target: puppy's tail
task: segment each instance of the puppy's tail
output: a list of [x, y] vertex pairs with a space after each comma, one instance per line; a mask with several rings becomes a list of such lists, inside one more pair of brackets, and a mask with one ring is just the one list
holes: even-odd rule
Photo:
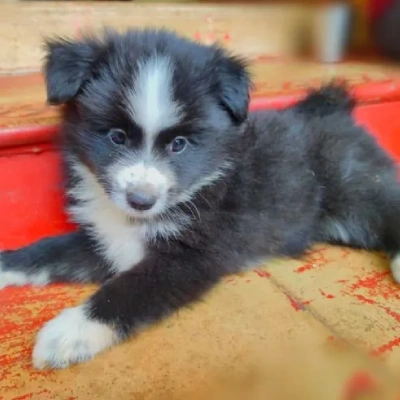
[[319, 117], [328, 116], [335, 113], [340, 113], [350, 114], [353, 110], [355, 105], [355, 101], [347, 89], [343, 84], [331, 83], [321, 87], [320, 89], [313, 90], [302, 100], [294, 106], [295, 111], [306, 116], [315, 116]]

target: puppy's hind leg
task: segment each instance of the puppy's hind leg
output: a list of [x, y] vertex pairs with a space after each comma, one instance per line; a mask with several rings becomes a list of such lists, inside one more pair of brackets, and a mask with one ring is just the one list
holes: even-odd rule
[[370, 234], [379, 245], [379, 249], [386, 252], [390, 259], [390, 267], [394, 280], [400, 284], [400, 185], [397, 172], [395, 169], [391, 171], [386, 170], [386, 174], [384, 173], [379, 174], [377, 178], [379, 180], [380, 190], [375, 193], [374, 201], [370, 201], [369, 213], [375, 214], [379, 217], [374, 219], [377, 223], [371, 226]]
[[398, 283], [400, 283], [400, 185], [396, 182], [392, 181], [390, 186], [383, 186], [382, 191], [374, 200], [370, 198], [368, 202], [358, 202], [359, 210], [352, 208], [344, 222], [336, 225], [338, 242], [357, 248], [361, 248], [369, 250], [384, 250], [390, 259], [390, 267], [393, 278]]
[[385, 216], [385, 228], [383, 238], [384, 248], [390, 258], [390, 267], [394, 280], [398, 283], [400, 283], [400, 194], [396, 202], [396, 203], [389, 206]]
[[353, 184], [341, 192], [337, 198], [326, 206], [318, 224], [314, 241], [347, 246], [360, 249], [385, 251], [389, 257], [393, 278], [400, 284], [400, 186], [395, 172], [390, 169], [384, 169], [373, 175], [372, 173], [361, 176], [359, 182], [353, 178]]
[[390, 267], [393, 278], [397, 283], [400, 283], [400, 249], [399, 251], [393, 258], [392, 256]]

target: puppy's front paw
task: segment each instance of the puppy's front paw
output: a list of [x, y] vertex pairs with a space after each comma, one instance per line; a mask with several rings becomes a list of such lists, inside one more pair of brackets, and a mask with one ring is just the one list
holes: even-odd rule
[[65, 310], [58, 316], [46, 324], [39, 333], [33, 353], [33, 363], [34, 367], [40, 369], [47, 368], [64, 368], [72, 364], [78, 363], [89, 360], [99, 353], [108, 348], [118, 341], [118, 337], [115, 331], [108, 326], [97, 321], [90, 320], [86, 314], [83, 305]]

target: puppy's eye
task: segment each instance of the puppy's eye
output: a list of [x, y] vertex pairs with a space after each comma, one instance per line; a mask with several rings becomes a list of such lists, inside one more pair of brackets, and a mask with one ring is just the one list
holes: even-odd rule
[[173, 153], [179, 153], [183, 151], [186, 147], [187, 143], [187, 139], [183, 137], [176, 137], [169, 145], [169, 150]]
[[121, 145], [125, 144], [127, 138], [126, 134], [123, 130], [119, 129], [111, 129], [108, 134], [108, 136], [113, 143], [117, 145]]

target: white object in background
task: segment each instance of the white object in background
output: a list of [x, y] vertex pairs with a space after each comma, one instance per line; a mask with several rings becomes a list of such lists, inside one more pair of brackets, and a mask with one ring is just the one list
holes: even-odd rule
[[342, 60], [346, 51], [349, 37], [351, 10], [350, 6], [346, 3], [335, 3], [330, 5], [324, 6], [316, 12], [313, 27], [313, 38], [314, 56], [320, 61], [327, 63], [334, 63]]

